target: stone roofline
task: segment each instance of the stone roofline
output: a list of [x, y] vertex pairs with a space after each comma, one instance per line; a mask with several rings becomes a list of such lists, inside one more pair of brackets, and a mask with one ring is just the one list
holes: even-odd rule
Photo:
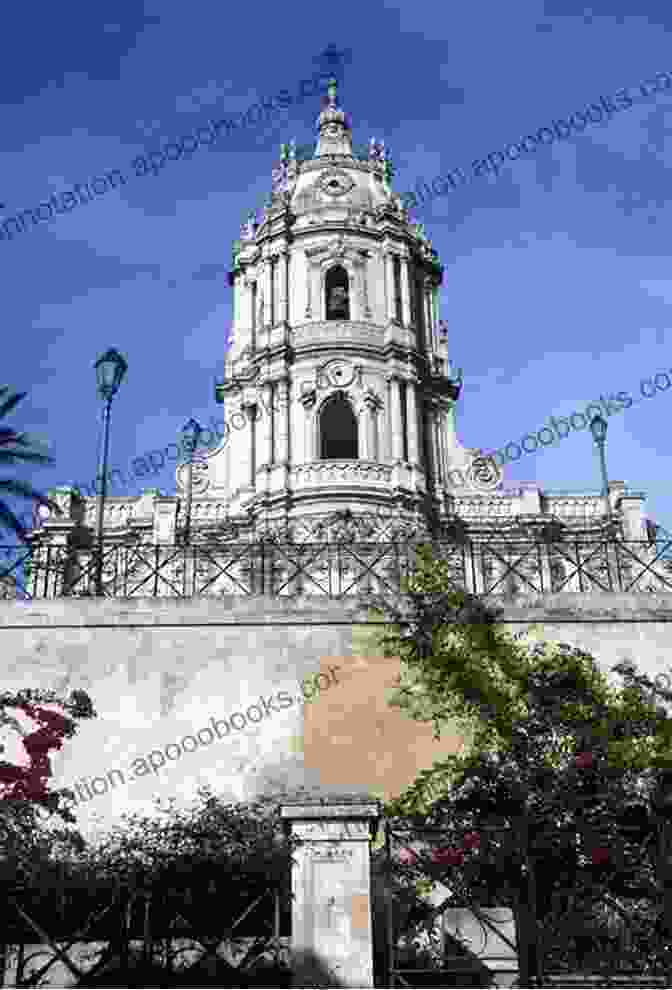
[[[604, 531], [605, 520], [603, 499], [599, 491], [575, 492], [544, 490], [532, 483], [518, 488], [481, 491], [452, 490], [444, 493], [446, 509], [444, 518], [457, 518], [473, 529], [507, 529], [512, 525], [532, 526], [553, 520], [561, 524], [569, 538], [575, 533], [601, 535]], [[144, 542], [169, 544], [179, 542], [184, 519], [184, 499], [180, 494], [168, 495], [153, 487], [136, 496], [106, 496], [104, 522], [105, 538], [114, 541], [131, 536]], [[47, 519], [39, 530], [33, 530], [33, 539], [42, 544], [66, 544], [76, 531], [87, 543], [95, 528], [96, 496], [83, 497], [76, 488], [64, 487], [50, 491], [64, 514]], [[617, 532], [626, 540], [648, 541], [650, 532], [646, 514], [646, 493], [628, 489], [623, 481], [610, 482], [610, 503]], [[231, 527], [231, 532], [255, 530], [251, 514], [232, 515], [229, 507], [230, 497], [200, 496], [194, 492], [191, 510], [191, 527], [194, 535], [217, 531], [219, 540], [226, 528]], [[392, 492], [389, 507], [382, 509], [380, 515], [389, 518], [395, 512]], [[255, 539], [251, 534], [243, 539]]]

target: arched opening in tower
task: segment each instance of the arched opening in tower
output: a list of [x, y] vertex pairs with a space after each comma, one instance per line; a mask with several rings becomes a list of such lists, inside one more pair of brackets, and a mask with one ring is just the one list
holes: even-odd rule
[[326, 402], [322, 410], [320, 418], [320, 459], [342, 459], [353, 460], [358, 459], [358, 429], [357, 420], [349, 402], [340, 392]]
[[325, 278], [326, 320], [350, 320], [349, 292], [349, 277], [343, 266], [337, 265], [329, 270]]

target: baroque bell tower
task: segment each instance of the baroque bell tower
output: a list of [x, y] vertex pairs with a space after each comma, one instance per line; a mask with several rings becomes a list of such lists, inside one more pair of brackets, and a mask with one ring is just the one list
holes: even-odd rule
[[454, 410], [462, 382], [451, 373], [445, 324], [439, 320], [438, 297], [444, 270], [421, 225], [411, 222], [400, 196], [391, 191], [392, 165], [383, 143], [372, 138], [368, 147], [353, 149], [350, 116], [338, 106], [336, 81], [332, 79], [317, 123], [317, 145], [299, 153], [294, 142], [283, 146], [272, 174], [272, 192], [260, 216], [250, 213], [234, 246], [229, 282], [233, 295], [233, 320], [223, 382], [216, 384], [216, 400], [224, 404], [225, 440], [203, 465], [198, 484], [203, 496], [226, 501], [228, 519], [254, 536], [269, 531], [295, 539], [310, 539], [346, 519], [365, 539], [387, 540], [415, 532], [429, 533], [447, 512], [448, 474], [454, 468], [467, 470], [471, 453], [457, 443]]

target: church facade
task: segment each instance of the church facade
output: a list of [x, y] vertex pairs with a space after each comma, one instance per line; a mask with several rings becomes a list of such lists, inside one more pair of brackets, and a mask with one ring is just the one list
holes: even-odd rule
[[[447, 327], [438, 309], [444, 271], [432, 243], [392, 189], [392, 164], [383, 144], [372, 138], [369, 145], [353, 147], [350, 117], [339, 105], [334, 79], [316, 123], [316, 143], [312, 152], [284, 144], [272, 173], [272, 189], [261, 214], [249, 214], [234, 245], [229, 281], [233, 299], [233, 317], [222, 379], [214, 389], [229, 428], [220, 445], [177, 467], [175, 496], [149, 489], [139, 496], [106, 498], [104, 518], [105, 542], [128, 548], [129, 542], [158, 545], [252, 543], [271, 540], [304, 545], [331, 539], [385, 543], [431, 538], [476, 546], [500, 537], [510, 548], [522, 541], [619, 538], [651, 547], [652, 528], [645, 516], [645, 495], [618, 482], [610, 484], [608, 513], [601, 493], [544, 492], [537, 486], [505, 487], [501, 468], [480, 450], [462, 447], [456, 435], [455, 411], [463, 377], [450, 365]], [[55, 492], [65, 514], [48, 519], [33, 538], [37, 561], [51, 549], [69, 560], [76, 548], [79, 574], [94, 530], [96, 500], [70, 488]], [[501, 551], [488, 552], [488, 561], [462, 560], [463, 579], [472, 590], [486, 592], [506, 569]], [[544, 590], [585, 590], [570, 565], [547, 559]], [[208, 580], [209, 593], [219, 593], [220, 585]]]
[[244, 418], [245, 427], [231, 432], [224, 449], [209, 458], [200, 475], [209, 495], [228, 498], [230, 516], [250, 515], [255, 531], [306, 529], [340, 510], [349, 510], [355, 518], [366, 512], [412, 527], [422, 526], [428, 513], [439, 517], [446, 509], [445, 492], [450, 468], [469, 469], [470, 457], [456, 440], [453, 409], [461, 388], [448, 360], [445, 325], [439, 322], [438, 295], [444, 272], [420, 225], [413, 224], [390, 185], [392, 167], [383, 145], [372, 139], [366, 156], [353, 149], [349, 116], [337, 106], [335, 81], [317, 123], [318, 135], [313, 157], [298, 161], [294, 145], [284, 146], [273, 174], [273, 190], [260, 223], [251, 215], [235, 247], [229, 280], [234, 296], [234, 318], [224, 380], [217, 388], [217, 399]]

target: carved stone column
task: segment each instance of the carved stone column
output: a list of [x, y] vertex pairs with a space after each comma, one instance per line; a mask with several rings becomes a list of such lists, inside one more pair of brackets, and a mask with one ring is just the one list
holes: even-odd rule
[[367, 258], [365, 252], [359, 252], [359, 256], [356, 262], [356, 268], [359, 285], [358, 286], [358, 297], [359, 309], [358, 318], [364, 320], [370, 319], [372, 315], [369, 302], [368, 292], [367, 269]]
[[402, 318], [404, 327], [410, 327], [411, 323], [410, 284], [409, 259], [406, 256], [401, 259], [401, 282], [402, 304]]
[[394, 260], [392, 252], [388, 251], [384, 256], [387, 309], [387, 319], [390, 321], [396, 321], [395, 293], [394, 270]]
[[310, 256], [306, 253], [306, 302], [305, 319], [313, 319], [313, 293], [312, 289], [313, 271], [313, 264]]
[[435, 337], [431, 299], [431, 280], [426, 278], [423, 287], [423, 299], [425, 314], [425, 320], [427, 349], [431, 354], [435, 354]]
[[242, 463], [240, 476], [242, 480], [242, 486], [246, 489], [255, 487], [254, 466], [254, 439], [253, 435], [255, 428], [254, 420], [256, 403], [244, 399], [241, 403], [241, 411], [247, 421], [241, 433], [241, 455]]
[[270, 465], [274, 463], [274, 434], [277, 422], [277, 418], [274, 401], [275, 397], [274, 383], [270, 382], [265, 386], [268, 390], [268, 395], [269, 425], [267, 437], [266, 455], [267, 463]]
[[[252, 287], [253, 281], [249, 279], [245, 278], [240, 282], [240, 303], [238, 311], [242, 331], [246, 334], [249, 326], [249, 339], [253, 352], [256, 348], [255, 331], [254, 296]], [[235, 333], [238, 328], [234, 328]]]
[[281, 310], [283, 320], [288, 324], [290, 321], [290, 252], [286, 247], [281, 253], [282, 274], [284, 283], [284, 304]]
[[391, 420], [391, 378], [386, 375], [385, 384], [386, 392], [383, 419], [383, 455], [386, 463], [390, 464], [392, 460]]
[[278, 421], [279, 427], [278, 462], [289, 466], [290, 456], [290, 406], [291, 402], [290, 385], [289, 377], [284, 377], [279, 379], [277, 383], [278, 389], [278, 402], [279, 408]]
[[434, 482], [437, 487], [441, 486], [443, 482], [443, 474], [441, 460], [439, 440], [439, 412], [437, 404], [433, 404], [429, 412], [429, 431], [431, 452], [433, 463], [433, 476]]
[[416, 385], [417, 383], [415, 379], [410, 379], [407, 383], [406, 397], [407, 401], [408, 454], [409, 460], [412, 466], [420, 467], [419, 442], [418, 415]]
[[317, 395], [317, 391], [314, 386], [301, 394], [299, 398], [304, 410], [304, 464], [318, 459], [318, 453], [314, 448], [314, 411]]
[[401, 406], [401, 380], [397, 375], [393, 375], [388, 379], [390, 382], [390, 405], [391, 415], [390, 426], [392, 454], [392, 459], [393, 463], [398, 463], [403, 461], [403, 424]]
[[275, 309], [275, 323], [287, 322], [288, 302], [289, 285], [288, 284], [288, 265], [287, 267], [288, 253], [287, 248], [283, 246], [274, 257], [274, 281], [277, 287], [277, 305]]
[[264, 264], [264, 292], [263, 323], [261, 329], [266, 328], [270, 329], [271, 323], [273, 288], [273, 261], [270, 257], [265, 259]]
[[259, 461], [258, 472], [263, 470], [272, 463], [273, 451], [272, 446], [273, 388], [272, 383], [266, 382], [263, 386], [260, 404], [261, 412], [258, 421], [257, 430]]
[[436, 473], [437, 469], [435, 457], [435, 448], [432, 441], [433, 417], [431, 405], [431, 401], [427, 401], [425, 404], [422, 423], [421, 425], [423, 434], [424, 445], [423, 447], [426, 461], [425, 468], [426, 481], [428, 486], [433, 486], [436, 481]]
[[378, 414], [382, 406], [382, 402], [378, 395], [372, 389], [364, 396], [364, 412], [365, 418], [364, 427], [364, 436], [365, 440], [362, 455], [363, 459], [373, 461], [380, 459], [380, 453], [378, 440], [379, 436], [378, 423]]
[[289, 802], [281, 805], [280, 813], [289, 834], [300, 841], [292, 856], [292, 982], [295, 987], [334, 986], [356, 988], [373, 987], [373, 959], [370, 876], [370, 839], [375, 838], [380, 810], [377, 802], [335, 797], [305, 803]]

